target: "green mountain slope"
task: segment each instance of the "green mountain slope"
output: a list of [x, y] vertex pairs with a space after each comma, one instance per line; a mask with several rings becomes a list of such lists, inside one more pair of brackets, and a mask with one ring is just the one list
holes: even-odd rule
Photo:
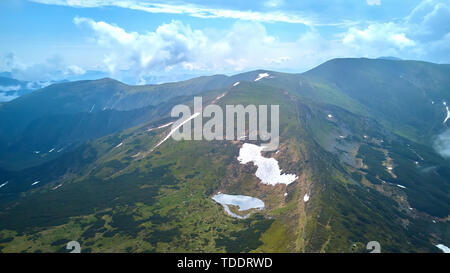
[[54, 154], [47, 154], [51, 150], [67, 149], [72, 146], [86, 140], [92, 139], [123, 130], [154, 118], [160, 118], [161, 113], [154, 110], [165, 106], [177, 97], [187, 96], [224, 87], [230, 82], [226, 76], [201, 77], [181, 82], [156, 85], [130, 86], [108, 78], [92, 81], [70, 82], [52, 85], [4, 104], [0, 105], [0, 167], [16, 169], [21, 169], [42, 163], [49, 159], [55, 158]]
[[[256, 167], [252, 163], [240, 164], [237, 158], [243, 143], [261, 143], [244, 140], [228, 141], [176, 141], [170, 138], [159, 147], [152, 149], [169, 131], [170, 127], [147, 131], [167, 122], [170, 108], [177, 103], [192, 105], [193, 92], [181, 97], [168, 98], [162, 105], [145, 107], [138, 111], [152, 111], [154, 119], [142, 121], [132, 115], [122, 116], [124, 120], [137, 121], [122, 131], [93, 139], [42, 165], [18, 171], [0, 170], [0, 184], [9, 181], [0, 191], [0, 251], [5, 252], [66, 252], [65, 246], [68, 241], [80, 241], [83, 252], [367, 252], [365, 246], [370, 241], [379, 241], [383, 252], [440, 252], [434, 245], [438, 243], [450, 244], [448, 217], [450, 211], [449, 192], [450, 162], [437, 154], [432, 147], [430, 138], [445, 128], [441, 120], [442, 109], [427, 116], [420, 115], [424, 109], [409, 109], [399, 100], [407, 89], [414, 93], [410, 101], [417, 108], [429, 106], [419, 103], [419, 87], [414, 88], [407, 84], [386, 88], [392, 73], [387, 62], [395, 66], [400, 61], [350, 59], [330, 61], [305, 74], [291, 74], [268, 71], [254, 71], [220, 79], [215, 88], [201, 92], [205, 106], [220, 95], [226, 93], [217, 103], [222, 106], [230, 104], [280, 104], [280, 143], [278, 151], [264, 153], [265, 157], [275, 157], [284, 173], [295, 173], [299, 179], [288, 185], [263, 185], [255, 175]], [[265, 208], [244, 219], [231, 218], [211, 197], [218, 192], [256, 197], [264, 202]], [[424, 66], [440, 72], [423, 75], [422, 84], [434, 81], [435, 88], [424, 97], [445, 100], [447, 80], [438, 75], [446, 75], [447, 67], [413, 62], [401, 63], [405, 77], [412, 77]], [[381, 111], [379, 103], [399, 107], [388, 112]], [[360, 73], [346, 80], [340, 71]], [[438, 119], [440, 126], [425, 123], [429, 119]], [[407, 126], [421, 128], [420, 132], [406, 130]], [[397, 131], [391, 127], [401, 124], [408, 124]], [[270, 75], [254, 81], [262, 72]], [[305, 202], [305, 193], [311, 198]], [[366, 99], [371, 94], [377, 98]], [[159, 111], [147, 110], [160, 107]]]

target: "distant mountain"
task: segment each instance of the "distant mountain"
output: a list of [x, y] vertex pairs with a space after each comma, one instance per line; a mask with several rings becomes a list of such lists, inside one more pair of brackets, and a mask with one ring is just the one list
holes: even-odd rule
[[388, 60], [392, 60], [396, 61], [396, 60], [398, 61], [403, 59], [395, 57], [389, 56], [382, 56], [384, 57], [380, 57], [377, 59]]
[[[83, 252], [367, 252], [366, 245], [369, 241], [379, 241], [383, 252], [440, 252], [436, 244], [450, 245], [449, 223], [450, 209], [450, 160], [441, 156], [434, 144], [437, 136], [447, 131], [446, 104], [450, 99], [450, 66], [414, 61], [396, 61], [381, 59], [333, 59], [305, 73], [294, 74], [260, 70], [230, 76], [218, 75], [159, 85], [130, 86], [111, 79], [63, 83], [49, 86], [0, 106], [0, 156], [0, 252], [66, 252], [65, 243], [74, 240], [80, 242]], [[256, 173], [257, 165], [237, 160], [244, 143], [260, 145], [262, 141], [176, 141], [170, 138], [155, 148], [172, 128], [162, 126], [173, 119], [168, 116], [173, 106], [182, 103], [192, 106], [193, 95], [202, 95], [204, 105], [214, 103], [223, 107], [229, 104], [280, 105], [280, 145], [277, 151], [263, 152], [262, 156], [277, 161], [283, 174], [296, 174], [294, 183], [269, 185], [262, 183]], [[230, 204], [228, 212], [211, 198], [219, 193], [250, 196], [264, 202], [264, 208], [242, 211]], [[229, 215], [242, 215], [238, 219]]]
[[[34, 90], [32, 86], [27, 82], [20, 81], [9, 77], [0, 76], [0, 102], [4, 102], [9, 101], [16, 98], [20, 96], [31, 92]], [[3, 73], [0, 75], [3, 75], [7, 76], [8, 74]]]
[[57, 82], [58, 81], [40, 81], [32, 82], [28, 81], [18, 80], [14, 78], [11, 72], [0, 72], [0, 102], [6, 102], [10, 101], [19, 97], [30, 93], [36, 90]]
[[[174, 98], [192, 95], [226, 86], [229, 82], [227, 76], [201, 77], [181, 82], [158, 85], [150, 85], [132, 86], [107, 78], [91, 81], [83, 81], [54, 84], [4, 104], [0, 106], [0, 167], [18, 169], [38, 164], [54, 157], [41, 155], [47, 151], [59, 147], [57, 150], [95, 137], [99, 137], [134, 126], [144, 121], [149, 121], [152, 117], [148, 112], [165, 105], [164, 103]], [[100, 124], [108, 124], [102, 128]], [[130, 122], [131, 117], [135, 117]]]

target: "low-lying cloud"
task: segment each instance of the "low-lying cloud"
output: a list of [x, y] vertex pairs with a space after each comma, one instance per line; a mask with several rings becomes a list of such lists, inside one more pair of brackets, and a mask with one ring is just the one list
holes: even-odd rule
[[18, 95], [17, 94], [9, 95], [5, 93], [0, 92], [0, 102], [5, 102], [10, 101], [18, 97]]
[[445, 158], [450, 158], [450, 129], [447, 129], [446, 131], [437, 136], [437, 137], [434, 142], [434, 147], [435, 149], [439, 154]]
[[4, 86], [0, 85], [0, 91], [7, 92], [12, 91], [16, 91], [22, 88], [21, 87], [20, 85], [14, 85]]
[[3, 56], [3, 66], [6, 71], [10, 72], [12, 77], [19, 80], [31, 82], [27, 88], [28, 89], [34, 89], [33, 85], [39, 86], [46, 85], [42, 82], [50, 81], [54, 81], [66, 79], [75, 76], [84, 74], [85, 70], [79, 66], [66, 64], [63, 58], [58, 55], [54, 55], [39, 63], [26, 63], [25, 61], [21, 60], [13, 53], [9, 53]]

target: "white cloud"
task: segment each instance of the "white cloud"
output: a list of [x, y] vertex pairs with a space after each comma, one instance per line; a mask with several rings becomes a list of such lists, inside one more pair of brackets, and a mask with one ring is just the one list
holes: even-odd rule
[[[321, 28], [311, 27], [307, 30], [299, 33], [297, 38], [288, 42], [268, 33], [263, 22], [273, 22], [302, 23], [309, 26], [321, 25], [321, 22], [309, 17], [294, 17], [290, 14], [280, 11], [260, 12], [231, 10], [216, 8], [206, 8], [194, 5], [154, 4], [142, 1], [94, 0], [90, 1], [72, 0], [34, 0], [42, 3], [63, 5], [75, 7], [93, 7], [114, 6], [145, 11], [153, 13], [185, 14], [196, 17], [211, 18], [232, 18], [239, 19], [228, 29], [195, 29], [177, 20], [140, 33], [127, 30], [110, 22], [98, 21], [88, 18], [76, 17], [72, 20], [78, 26], [89, 30], [90, 34], [88, 41], [95, 42], [88, 47], [95, 51], [104, 53], [93, 56], [97, 69], [110, 72], [112, 77], [121, 79], [125, 70], [130, 70], [135, 82], [144, 82], [147, 78], [165, 75], [230, 73], [254, 69], [265, 69], [302, 72], [332, 58], [341, 57], [365, 57], [394, 56], [406, 59], [423, 59], [438, 62], [450, 62], [450, 5], [436, 0], [425, 0], [414, 9], [408, 17], [387, 22], [369, 22], [344, 28], [335, 28], [334, 35], [324, 37], [321, 33]], [[10, 57], [7, 61], [16, 67], [12, 71], [22, 79], [38, 79], [61, 78], [84, 73], [86, 68], [80, 62], [78, 66], [65, 64], [62, 60], [56, 59], [37, 64], [24, 64]], [[261, 2], [268, 8], [275, 5], [282, 5], [283, 1], [269, 1]], [[380, 1], [368, 1], [375, 5]]]
[[[277, 22], [301, 24], [310, 26], [340, 25], [344, 26], [354, 24], [354, 22], [346, 21], [333, 22], [327, 21], [320, 21], [315, 17], [282, 11], [278, 10], [267, 12], [219, 8], [212, 8], [191, 4], [152, 3], [140, 0], [132, 0], [128, 1], [118, 0], [92, 0], [88, 1], [76, 0], [31, 0], [31, 1], [43, 4], [59, 5], [82, 8], [88, 8], [109, 6], [113, 6], [130, 9], [143, 11], [151, 13], [183, 14], [199, 18], [220, 18], [235, 19], [247, 21], [266, 22]], [[282, 4], [283, 0], [270, 0], [263, 3], [269, 7], [276, 7]]]
[[367, 4], [371, 6], [376, 5], [378, 6], [381, 5], [381, 0], [366, 0]]
[[369, 25], [366, 29], [360, 29], [352, 27], [348, 30], [343, 39], [343, 43], [350, 45], [355, 48], [372, 49], [378, 49], [382, 50], [391, 49], [402, 49], [406, 47], [414, 46], [416, 44], [411, 39], [407, 38], [405, 33], [406, 29], [394, 23], [390, 22], [391, 23], [377, 23]]
[[[202, 32], [197, 30], [193, 31], [189, 26], [185, 26], [181, 22], [175, 21], [160, 26], [153, 32], [149, 32], [141, 34], [134, 32], [127, 32], [121, 28], [98, 20], [98, 22], [88, 18], [77, 18], [73, 21], [78, 25], [84, 25], [89, 27], [94, 33], [97, 44], [106, 50], [103, 62], [112, 74], [120, 70], [130, 69], [143, 76], [148, 72], [167, 69], [174, 65], [183, 64], [187, 67], [189, 62], [198, 58], [195, 54], [200, 54], [200, 51], [210, 51], [218, 48], [208, 48], [207, 38]], [[190, 64], [192, 68], [198, 67], [198, 64]]]
[[11, 72], [13, 78], [20, 80], [35, 82], [37, 87], [43, 85], [37, 82], [53, 81], [65, 79], [72, 76], [85, 74], [85, 70], [76, 65], [67, 65], [64, 61], [62, 57], [58, 55], [54, 55], [48, 58], [44, 62], [36, 63], [27, 63], [19, 59], [12, 53], [8, 53], [3, 58], [3, 62], [2, 69]]
[[0, 102], [5, 102], [10, 101], [18, 97], [17, 95], [7, 95], [3, 93], [0, 92]]
[[67, 70], [63, 72], [67, 75], [82, 75], [86, 73], [86, 71], [82, 68], [76, 65], [69, 65], [67, 68]]
[[0, 84], [0, 91], [7, 92], [12, 91], [16, 91], [22, 88], [21, 87], [20, 85], [16, 85], [2, 86]]
[[416, 41], [408, 37], [409, 33], [407, 28], [401, 25], [391, 22], [387, 23], [376, 23], [370, 24], [365, 28], [358, 28], [354, 27], [350, 28], [344, 33], [339, 35], [341, 37], [343, 46], [353, 49], [353, 55], [372, 58], [382, 56], [395, 56], [403, 58], [408, 58], [417, 47]]
[[203, 71], [203, 73], [229, 73], [252, 69], [265, 68], [286, 70], [287, 69], [297, 69], [304, 70], [325, 61], [330, 58], [351, 53], [344, 47], [339, 45], [339, 41], [330, 41], [322, 38], [318, 32], [312, 31], [306, 33], [293, 42], [282, 42], [277, 37], [269, 35], [261, 23], [237, 21], [229, 30], [211, 32], [191, 29], [191, 27], [178, 21], [160, 25], [155, 31], [146, 33], [128, 32], [118, 26], [107, 23], [86, 18], [77, 18], [73, 21], [80, 26], [86, 26], [93, 32], [97, 45], [103, 48], [105, 54], [103, 61], [114, 77], [120, 78], [120, 70], [132, 70], [139, 81], [158, 72]]

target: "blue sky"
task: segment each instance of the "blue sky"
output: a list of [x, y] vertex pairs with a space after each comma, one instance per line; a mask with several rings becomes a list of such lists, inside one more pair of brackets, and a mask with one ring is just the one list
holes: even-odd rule
[[267, 0], [258, 1], [216, 0], [203, 1], [91, 0], [1, 0], [0, 5], [0, 71], [9, 71], [20, 80], [43, 81], [80, 77], [90, 70], [102, 71], [106, 75], [132, 83], [148, 83], [165, 79], [176, 80], [192, 75], [206, 75], [220, 73], [232, 74], [255, 69], [267, 69], [292, 72], [302, 72], [332, 58], [341, 57], [368, 57], [391, 56], [442, 63], [450, 63], [450, 1], [426, 0], [379, 0], [327, 1], [323, 0], [305, 1]]

